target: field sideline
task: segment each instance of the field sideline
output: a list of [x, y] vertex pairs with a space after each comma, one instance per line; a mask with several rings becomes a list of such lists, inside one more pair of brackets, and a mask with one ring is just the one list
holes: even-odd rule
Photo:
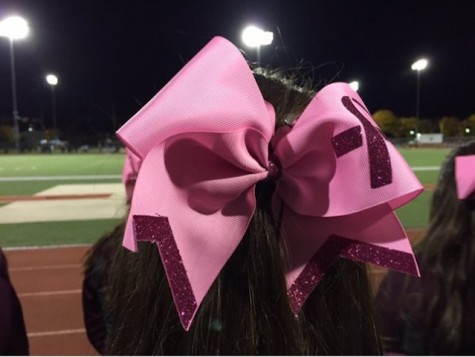
[[[90, 244], [109, 231], [124, 217], [123, 200], [120, 176], [125, 155], [118, 154], [78, 154], [4, 155], [0, 156], [0, 247], [59, 245], [66, 244]], [[449, 151], [448, 149], [417, 149], [400, 149], [422, 183], [429, 188], [436, 184], [438, 169]], [[428, 220], [428, 209], [432, 191], [427, 190], [410, 204], [401, 208], [397, 212], [399, 217], [405, 228], [426, 228]], [[32, 213], [25, 223], [2, 223], [2, 210], [8, 210], [10, 216], [21, 215], [22, 207], [18, 197], [26, 201], [29, 206], [35, 207]], [[57, 210], [63, 217], [48, 221], [48, 213]], [[77, 194], [78, 190], [82, 190], [86, 196], [80, 198], [71, 196]], [[27, 198], [37, 196], [49, 195], [51, 199]], [[67, 198], [59, 200], [52, 197], [59, 193]], [[100, 214], [93, 213], [99, 205], [102, 210]], [[104, 195], [99, 198], [86, 195]]]

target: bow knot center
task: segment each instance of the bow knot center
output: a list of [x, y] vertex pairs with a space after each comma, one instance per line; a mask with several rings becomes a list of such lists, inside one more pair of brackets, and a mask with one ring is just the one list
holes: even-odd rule
[[278, 180], [281, 176], [282, 172], [282, 168], [280, 160], [275, 155], [271, 155], [268, 161], [268, 174], [267, 179], [270, 180]]

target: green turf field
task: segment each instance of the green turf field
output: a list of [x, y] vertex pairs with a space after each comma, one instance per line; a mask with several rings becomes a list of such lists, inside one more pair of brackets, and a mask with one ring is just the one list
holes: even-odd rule
[[91, 220], [89, 221], [83, 221], [47, 222], [12, 224], [0, 224], [0, 247], [7, 247], [42, 246], [51, 245], [78, 244], [86, 244], [93, 243], [103, 235], [111, 231], [121, 220]]
[[[0, 160], [0, 196], [21, 195], [30, 195], [61, 184], [86, 183], [120, 182], [120, 176], [124, 159], [124, 154], [45, 154], [41, 155], [1, 155]], [[0, 246], [36, 246], [56, 244], [82, 244], [92, 243], [104, 234], [110, 231], [119, 222], [116, 218], [105, 220], [77, 221], [10, 224], [0, 224]], [[401, 208], [397, 212], [401, 221], [406, 228], [423, 228], [427, 226], [428, 220], [428, 211], [431, 195], [431, 191], [426, 191], [409, 204]], [[448, 149], [418, 149], [400, 149], [401, 153], [412, 167], [427, 167], [440, 166], [449, 151]], [[423, 184], [436, 184], [438, 169], [429, 171], [416, 171], [416, 174]], [[76, 176], [77, 175], [97, 176], [106, 175], [113, 175], [107, 178], [97, 177], [92, 180], [78, 179], [42, 180], [37, 182], [36, 177]], [[28, 181], [1, 181], [4, 178], [29, 177]]]
[[[425, 228], [428, 224], [430, 202], [432, 194], [430, 191], [425, 191], [409, 204], [398, 209], [397, 212], [398, 216], [405, 228]], [[413, 148], [411, 149], [400, 149], [401, 154], [403, 155], [411, 167], [423, 167], [438, 166], [440, 167], [450, 150], [448, 149], [435, 149]], [[414, 171], [422, 184], [436, 184], [439, 172], [438, 170], [432, 170], [428, 171]]]
[[[31, 195], [57, 185], [91, 183], [104, 183], [119, 182], [125, 154], [90, 154], [58, 154], [26, 155], [1, 155], [0, 159], [0, 196], [25, 195]], [[116, 219], [99, 219], [87, 221], [46, 222], [11, 224], [0, 224], [0, 247], [19, 246], [37, 246], [63, 244], [83, 244], [92, 243], [111, 230], [120, 221]], [[60, 176], [94, 176], [94, 180], [86, 179], [55, 179]], [[21, 181], [1, 181], [3, 179], [16, 177], [31, 178], [31, 180]], [[49, 180], [44, 178], [51, 177], [56, 178]], [[100, 176], [112, 176], [106, 178]], [[42, 180], [36, 180], [39, 176]], [[6, 204], [0, 202], [0, 206]]]
[[49, 176], [84, 175], [101, 175], [120, 174], [124, 158], [124, 154], [45, 154], [41, 155], [4, 155], [0, 156], [0, 177]]

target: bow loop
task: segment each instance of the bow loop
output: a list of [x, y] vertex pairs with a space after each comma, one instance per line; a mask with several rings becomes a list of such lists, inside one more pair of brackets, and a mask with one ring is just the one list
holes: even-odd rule
[[279, 186], [279, 192], [285, 202], [295, 211], [301, 214], [322, 217], [342, 216], [362, 211], [375, 206], [388, 203], [392, 208], [396, 208], [408, 202], [421, 192], [421, 186], [417, 178], [397, 150], [386, 140], [367, 110], [358, 94], [345, 83], [333, 83], [320, 90], [299, 118], [290, 132], [278, 142], [275, 152], [281, 159], [283, 170], [283, 176]]
[[170, 137], [187, 132], [233, 132], [244, 127], [250, 127], [262, 133], [269, 141], [273, 132], [274, 124], [274, 118], [262, 96], [252, 74], [238, 49], [225, 39], [220, 37], [215, 37], [162, 89], [136, 114], [120, 128], [117, 134], [121, 140], [141, 158], [143, 159], [152, 148]]
[[468, 155], [466, 156], [457, 156], [455, 159], [455, 174], [457, 189], [457, 195], [459, 199], [463, 200], [471, 197], [475, 195], [475, 155]]
[[266, 169], [261, 163], [266, 161], [267, 144], [259, 133], [247, 130], [228, 134], [206, 134], [198, 133], [182, 135], [169, 139], [164, 149], [164, 159], [165, 169], [169, 176], [170, 181], [179, 192], [180, 196], [186, 199], [187, 204], [197, 212], [204, 214], [215, 213], [237, 198], [245, 191], [267, 176]]
[[126, 200], [128, 203], [131, 201], [138, 173], [141, 165], [141, 161], [130, 149], [126, 148], [126, 156], [122, 172], [122, 183], [124, 184], [126, 193]]
[[122, 181], [124, 185], [126, 185], [128, 181], [135, 181], [140, 168], [141, 162], [141, 161], [130, 149], [126, 148], [126, 156], [122, 172]]

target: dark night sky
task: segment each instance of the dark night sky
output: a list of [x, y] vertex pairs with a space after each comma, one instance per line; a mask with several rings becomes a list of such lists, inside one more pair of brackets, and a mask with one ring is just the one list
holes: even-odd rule
[[[315, 66], [314, 77], [321, 80], [360, 81], [360, 93], [371, 111], [390, 109], [400, 116], [415, 116], [416, 74], [409, 69], [413, 61], [423, 56], [431, 60], [428, 69], [422, 73], [421, 116], [435, 118], [445, 115], [456, 115], [463, 118], [475, 112], [475, 27], [474, 23], [475, 1], [444, 1], [437, 5], [435, 1], [400, 0], [372, 1], [339, 0], [247, 1], [202, 0], [188, 1], [172, 0], [167, 1], [77, 0], [1, 0], [0, 5], [0, 19], [15, 12], [29, 20], [31, 36], [15, 45], [18, 100], [20, 116], [44, 116], [47, 124], [51, 114], [51, 92], [43, 77], [50, 71], [58, 74], [60, 83], [56, 89], [58, 124], [62, 128], [89, 115], [104, 121], [107, 130], [114, 107], [120, 125], [146, 102], [204, 45], [215, 35], [222, 35], [246, 51], [251, 59], [255, 59], [255, 52], [245, 48], [240, 41], [240, 32], [245, 24], [255, 23], [275, 33], [274, 44], [261, 50], [261, 63], [276, 66], [294, 67], [302, 60]], [[0, 117], [11, 116], [11, 90], [8, 40], [0, 38]]]

